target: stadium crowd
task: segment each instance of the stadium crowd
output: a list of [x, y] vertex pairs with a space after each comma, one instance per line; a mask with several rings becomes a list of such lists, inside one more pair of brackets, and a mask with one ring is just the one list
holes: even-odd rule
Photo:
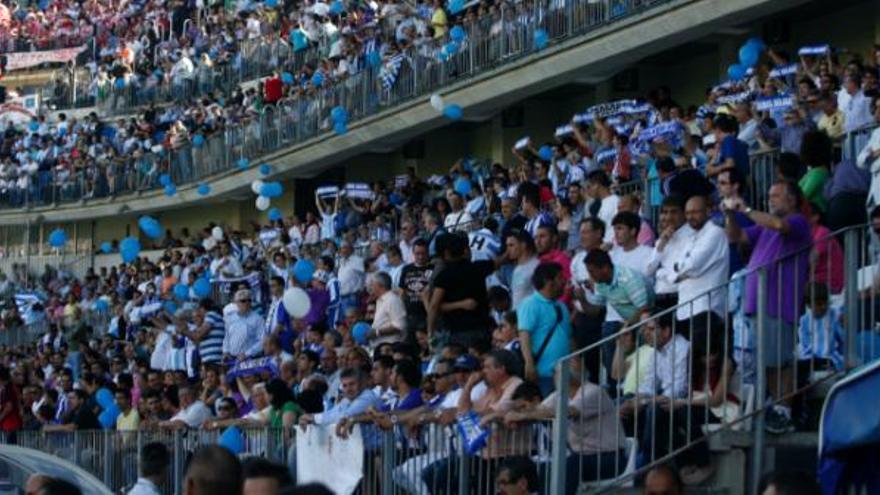
[[[746, 399], [733, 384], [753, 381], [758, 267], [772, 266], [766, 293], [771, 338], [766, 339], [768, 391], [778, 402], [767, 415], [768, 431], [790, 432], [798, 418], [785, 394], [796, 364], [831, 370], [841, 369], [843, 322], [835, 299], [843, 289], [843, 251], [830, 229], [867, 222], [866, 203], [873, 208], [880, 131], [874, 131], [856, 157], [841, 150], [842, 137], [880, 119], [877, 104], [877, 50], [871, 63], [805, 55], [793, 75], [762, 65], [743, 81], [712, 88], [704, 105], [685, 111], [663, 87], [644, 100], [597, 105], [556, 130], [556, 141], [540, 145], [525, 137], [512, 148], [519, 162], [508, 166], [463, 159], [442, 176], [421, 179], [413, 170], [355, 196], [342, 184], [316, 190], [316, 209], [239, 231], [212, 224], [197, 232], [168, 232], [156, 245], [165, 251], [152, 261], [144, 257], [78, 278], [50, 270], [27, 288], [20, 272], [3, 281], [6, 291], [35, 290], [43, 301], [29, 306], [29, 319], [46, 319], [50, 330], [38, 343], [0, 350], [0, 426], [10, 440], [20, 431], [221, 429], [238, 424], [285, 428], [335, 424], [340, 436], [356, 423], [412, 433], [432, 424], [452, 425], [473, 411], [490, 434], [470, 470], [495, 470], [498, 460], [531, 453], [533, 446], [521, 432], [529, 422], [552, 418], [558, 398], [553, 379], [556, 363], [575, 349], [595, 349], [571, 360], [570, 404], [580, 419], [567, 431], [569, 474], [565, 491], [574, 494], [580, 482], [615, 477], [626, 462], [624, 438], [600, 433], [625, 430], [639, 440], [644, 460], [659, 458], [658, 452], [704, 433], [664, 430], [671, 414], [722, 421]], [[37, 172], [46, 165], [25, 151], [46, 143], [101, 176], [99, 156], [135, 156], [163, 112], [153, 110], [145, 120], [115, 127], [97, 122], [39, 123], [36, 130], [4, 133], [4, 167], [9, 174], [26, 163]], [[411, 493], [441, 493], [458, 466], [449, 452], [439, 459], [413, 457], [395, 471], [394, 483]], [[677, 471], [688, 484], [700, 483], [713, 473], [703, 442], [676, 457]], [[756, 181], [748, 152], [777, 147], [783, 151], [767, 182]], [[295, 319], [284, 298], [291, 286], [308, 291], [308, 314]], [[182, 135], [191, 131], [185, 117], [163, 119]], [[730, 347], [719, 330], [729, 316], [734, 330]], [[786, 54], [770, 49], [767, 54], [776, 66], [787, 64]], [[761, 107], [788, 88], [793, 98]], [[645, 180], [641, 194], [628, 191], [632, 180]], [[658, 419], [633, 425], [632, 418], [647, 414]], [[619, 331], [642, 322], [641, 335]], [[9, 307], [3, 319], [15, 322], [17, 308]], [[94, 313], [107, 314], [106, 324], [94, 324]], [[880, 222], [880, 210], [872, 209], [870, 223]], [[702, 364], [689, 370], [689, 356]], [[684, 325], [703, 333], [680, 332]]]

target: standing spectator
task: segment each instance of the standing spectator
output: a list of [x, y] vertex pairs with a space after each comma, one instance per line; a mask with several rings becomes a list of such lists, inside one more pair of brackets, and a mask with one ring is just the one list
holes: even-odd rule
[[321, 217], [320, 240], [335, 240], [336, 236], [335, 227], [340, 205], [340, 192], [337, 192], [333, 202], [332, 208], [319, 196], [316, 189], [316, 206]]
[[[581, 186], [579, 182], [573, 182], [568, 187], [568, 200], [571, 211], [571, 227], [573, 231], [579, 229], [582, 221], [585, 217], [586, 209], [586, 203], [583, 197]], [[580, 240], [579, 235], [575, 235], [575, 232], [570, 232], [567, 241], [567, 245], [564, 246], [566, 251], [573, 252], [579, 248], [580, 244]]]
[[291, 318], [282, 302], [283, 295], [285, 290], [285, 282], [283, 278], [274, 275], [269, 281], [269, 289], [271, 300], [266, 315], [263, 335], [275, 335], [281, 342], [282, 349], [287, 350], [292, 349], [292, 342], [294, 337], [294, 333]]
[[412, 247], [412, 261], [403, 267], [399, 283], [399, 291], [404, 303], [406, 314], [406, 332], [409, 338], [414, 337], [417, 331], [421, 331], [427, 329], [427, 316], [423, 296], [430, 283], [434, 269], [428, 258], [428, 243], [423, 239], [416, 239]]
[[606, 227], [605, 235], [603, 239], [603, 243], [610, 246], [613, 241], [613, 231], [610, 227], [614, 218], [618, 211], [620, 197], [610, 191], [610, 187], [611, 183], [606, 174], [600, 170], [596, 170], [587, 175], [587, 193], [593, 202], [589, 208], [589, 214], [600, 219]]
[[115, 391], [115, 402], [120, 412], [116, 419], [116, 430], [129, 432], [138, 431], [140, 420], [138, 410], [132, 407], [132, 399], [130, 389], [120, 388]]
[[[880, 161], [877, 160], [880, 158], [880, 126], [872, 131], [871, 135], [864, 147], [859, 153], [857, 159], [857, 164], [859, 168], [866, 169], [871, 172], [871, 182], [868, 203], [869, 209], [874, 206], [880, 204]], [[874, 99], [874, 123], [880, 123], [880, 99]]]
[[732, 117], [727, 115], [718, 115], [714, 121], [715, 133], [718, 150], [714, 162], [707, 165], [706, 172], [707, 177], [714, 177], [724, 171], [733, 170], [744, 181], [750, 174], [750, 166], [748, 152], [748, 145], [737, 137], [738, 128], [736, 120]]
[[166, 446], [160, 442], [150, 442], [143, 446], [141, 452], [139, 468], [140, 474], [135, 484], [127, 495], [161, 495], [160, 487], [165, 483], [166, 479], [168, 466], [170, 465], [170, 454]]
[[544, 225], [552, 224], [553, 220], [548, 214], [541, 210], [541, 191], [538, 185], [528, 182], [522, 182], [518, 188], [517, 193], [520, 200], [522, 214], [526, 217], [526, 221], [524, 229], [534, 240], [537, 233], [538, 228]]
[[224, 317], [226, 332], [223, 344], [223, 354], [242, 360], [256, 355], [262, 350], [262, 338], [265, 332], [265, 323], [258, 313], [252, 309], [253, 303], [251, 290], [246, 289], [240, 289], [235, 294], [234, 302], [224, 307]]
[[[582, 349], [600, 340], [602, 333], [602, 323], [605, 318], [605, 308], [596, 308], [596, 313], [588, 314], [587, 308], [591, 307], [587, 300], [588, 294], [592, 293], [592, 284], [585, 260], [590, 251], [600, 249], [604, 236], [605, 226], [602, 221], [594, 217], [587, 217], [581, 222], [579, 232], [580, 248], [572, 260], [571, 267], [571, 274], [572, 294], [574, 302], [573, 336], [576, 349]], [[587, 369], [591, 376], [599, 376], [599, 355], [598, 350], [591, 353], [587, 360]]]
[[539, 228], [535, 240], [535, 246], [540, 263], [556, 263], [562, 267], [562, 273], [566, 286], [571, 281], [571, 259], [563, 250], [559, 248], [559, 235], [557, 229], [554, 225], [544, 225]]
[[686, 204], [685, 214], [689, 227], [681, 256], [673, 269], [675, 276], [674, 281], [678, 287], [678, 303], [689, 303], [677, 309], [677, 319], [683, 321], [693, 318], [695, 322], [706, 319], [697, 317], [707, 311], [711, 311], [722, 317], [726, 314], [725, 284], [728, 280], [728, 244], [724, 230], [709, 221], [709, 211], [708, 198], [701, 196], [693, 196]]
[[534, 289], [531, 282], [531, 277], [540, 262], [535, 255], [535, 246], [533, 238], [525, 231], [513, 234], [506, 239], [506, 258], [514, 263], [514, 266], [510, 282], [512, 304], [515, 308], [530, 295]]
[[194, 313], [194, 320], [197, 328], [191, 331], [187, 328], [181, 329], [181, 333], [197, 345], [200, 359], [202, 363], [219, 363], [223, 357], [223, 348], [226, 332], [225, 324], [223, 318], [216, 309], [211, 299], [202, 299]]
[[436, 210], [428, 210], [423, 213], [422, 220], [425, 232], [425, 237], [429, 245], [429, 255], [431, 258], [438, 257], [442, 257], [444, 253], [438, 253], [437, 250], [436, 244], [441, 235], [447, 233], [441, 222], [440, 215]]
[[519, 331], [519, 340], [525, 365], [525, 378], [538, 384], [544, 397], [553, 390], [553, 375], [556, 363], [562, 357], [570, 352], [569, 342], [571, 333], [569, 312], [566, 306], [558, 300], [564, 292], [566, 285], [561, 266], [553, 262], [538, 265], [531, 277], [535, 292], [524, 300], [517, 308], [517, 323]]
[[638, 236], [641, 220], [636, 213], [622, 212], [615, 215], [612, 223], [614, 234], [615, 245], [609, 253], [615, 263], [634, 269], [650, 280], [651, 276], [649, 266], [652, 256], [652, 248], [638, 242]]
[[467, 346], [472, 342], [488, 339], [488, 299], [484, 280], [495, 270], [493, 261], [479, 261], [473, 262], [466, 258], [467, 252], [467, 240], [464, 236], [449, 234], [443, 254], [444, 263], [436, 277], [427, 308], [427, 326], [429, 338], [440, 332], [447, 334], [451, 342]]
[[22, 428], [22, 424], [20, 396], [16, 385], [12, 383], [9, 369], [4, 366], [0, 366], [0, 430], [7, 434], [7, 442], [11, 444], [15, 444], [15, 432]]
[[365, 266], [364, 259], [354, 253], [352, 244], [348, 241], [343, 241], [339, 251], [338, 267], [337, 274], [339, 281], [342, 308], [343, 312], [349, 308], [357, 308], [360, 304], [360, 297], [364, 288]]
[[826, 212], [828, 207], [827, 199], [824, 195], [824, 186], [828, 179], [832, 156], [832, 144], [830, 139], [826, 134], [819, 131], [813, 131], [804, 135], [800, 155], [801, 160], [808, 168], [807, 172], [798, 183], [805, 201], [818, 207], [821, 213]]
[[781, 433], [792, 430], [790, 405], [781, 398], [794, 386], [791, 365], [792, 355], [789, 351], [794, 348], [795, 330], [794, 326], [799, 316], [805, 287], [808, 280], [809, 249], [812, 241], [808, 220], [799, 212], [800, 192], [797, 186], [789, 182], [777, 182], [770, 188], [769, 195], [770, 212], [766, 213], [753, 210], [740, 202], [730, 201], [725, 205], [728, 211], [743, 211], [756, 225], [745, 230], [740, 229], [729, 217], [727, 224], [729, 237], [732, 241], [750, 246], [752, 251], [748, 267], [750, 271], [746, 280], [745, 313], [754, 317], [757, 311], [758, 284], [759, 268], [766, 269], [766, 314], [764, 338], [765, 363], [769, 393], [781, 402], [767, 414], [767, 431]]
[[638, 234], [638, 241], [640, 245], [653, 246], [655, 241], [654, 232], [649, 222], [645, 219], [641, 217], [641, 200], [636, 194], [628, 194], [620, 197], [618, 213], [626, 211], [639, 215], [641, 222], [640, 228]]
[[846, 116], [839, 108], [838, 99], [834, 94], [826, 93], [822, 97], [822, 113], [816, 127], [821, 131], [826, 133], [834, 142], [839, 142], [842, 138], [845, 131]]
[[404, 263], [408, 264], [414, 262], [414, 258], [413, 251], [415, 243], [419, 239], [417, 235], [417, 229], [415, 224], [411, 220], [406, 220], [402, 222], [400, 230], [400, 240], [398, 244]]
[[849, 133], [870, 125], [873, 121], [871, 109], [871, 98], [866, 96], [861, 88], [861, 75], [854, 73], [846, 76], [843, 81], [842, 89], [838, 92], [837, 99], [838, 106], [845, 115], [844, 124], [845, 133]]
[[444, 220], [444, 227], [447, 232], [466, 232], [473, 229], [473, 220], [470, 213], [464, 207], [464, 201], [460, 193], [452, 189], [447, 189], [446, 196], [452, 210], [446, 216]]
[[406, 312], [403, 302], [398, 294], [394, 292], [391, 278], [386, 272], [375, 272], [371, 278], [371, 292], [375, 300], [375, 313], [371, 328], [367, 335], [370, 346], [374, 348], [383, 343], [391, 343], [403, 341], [406, 336]]

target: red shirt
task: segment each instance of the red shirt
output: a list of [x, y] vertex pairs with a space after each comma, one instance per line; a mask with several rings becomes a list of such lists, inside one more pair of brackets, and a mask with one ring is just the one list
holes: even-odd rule
[[5, 410], [11, 403], [11, 410], [0, 422], [0, 430], [7, 432], [16, 431], [22, 428], [22, 419], [20, 415], [20, 404], [19, 395], [14, 385], [8, 384], [0, 389], [0, 410]]
[[283, 94], [283, 85], [280, 78], [268, 78], [264, 84], [264, 88], [265, 102], [269, 103], [273, 103], [281, 99]]
[[563, 303], [570, 306], [572, 302], [570, 292], [568, 289], [570, 287], [571, 275], [570, 269], [571, 265], [571, 258], [563, 251], [558, 249], [554, 249], [545, 253], [539, 257], [540, 263], [547, 263], [554, 262], [558, 264], [562, 267], [562, 275], [566, 282], [566, 291], [560, 299]]

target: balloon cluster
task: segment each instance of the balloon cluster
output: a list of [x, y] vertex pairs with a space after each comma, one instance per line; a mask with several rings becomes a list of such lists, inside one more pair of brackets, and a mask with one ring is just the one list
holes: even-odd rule
[[444, 116], [450, 120], [456, 121], [461, 119], [463, 115], [463, 110], [461, 106], [457, 104], [446, 104], [441, 96], [435, 93], [430, 98], [430, 103], [433, 108], [444, 115]]
[[98, 417], [98, 419], [104, 429], [108, 429], [115, 428], [117, 418], [120, 412], [113, 399], [112, 393], [106, 388], [100, 388], [96, 393], [95, 398], [102, 410]]
[[740, 49], [738, 53], [739, 58], [739, 62], [728, 67], [727, 75], [733, 80], [741, 80], [746, 76], [748, 69], [754, 67], [759, 61], [761, 53], [766, 49], [766, 44], [759, 38], [755, 37], [748, 40]]

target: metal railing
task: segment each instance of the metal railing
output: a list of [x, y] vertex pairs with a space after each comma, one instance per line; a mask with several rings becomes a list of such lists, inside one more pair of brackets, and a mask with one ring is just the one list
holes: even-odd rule
[[[809, 246], [759, 267], [733, 275], [730, 282], [710, 289], [690, 300], [623, 326], [604, 325], [601, 339], [557, 362], [557, 391], [566, 398], [573, 387], [593, 381], [617, 399], [610, 412], [625, 419], [608, 430], [607, 425], [590, 418], [570, 418], [569, 407], [600, 412], [608, 407], [603, 393], [590, 395], [589, 403], [575, 404], [575, 400], [558, 407], [554, 422], [553, 493], [570, 492], [572, 482], [607, 489], [628, 484], [650, 468], [675, 458], [679, 466], [702, 464], [710, 458], [706, 436], [731, 429], [752, 430], [752, 461], [749, 493], [756, 493], [757, 481], [770, 466], [763, 466], [765, 415], [773, 406], [787, 405], [802, 413], [811, 391], [847, 370], [880, 354], [880, 340], [875, 326], [880, 278], [868, 240], [870, 233], [865, 226], [847, 228], [820, 238]], [[597, 484], [589, 473], [601, 472], [608, 460], [594, 455], [587, 464], [576, 464], [577, 474], [565, 471], [574, 464], [566, 462], [565, 431], [583, 428], [590, 422], [600, 437], [625, 438], [638, 449], [637, 467], [611, 483]], [[585, 402], [585, 392], [574, 396]]]

